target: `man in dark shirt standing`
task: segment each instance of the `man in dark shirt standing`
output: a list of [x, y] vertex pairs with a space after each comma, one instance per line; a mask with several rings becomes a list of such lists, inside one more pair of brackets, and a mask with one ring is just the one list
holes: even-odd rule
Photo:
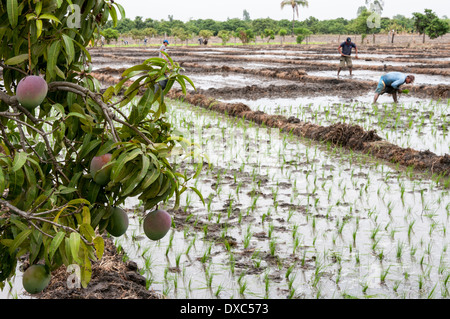
[[350, 36], [345, 42], [341, 43], [338, 49], [341, 56], [340, 59], [340, 63], [337, 76], [338, 75], [339, 76], [341, 69], [345, 67], [346, 66], [349, 68], [350, 76], [352, 76], [352, 57], [351, 59], [352, 48], [356, 49], [355, 50], [355, 58], [358, 59], [358, 50], [355, 44], [355, 43], [352, 42]]

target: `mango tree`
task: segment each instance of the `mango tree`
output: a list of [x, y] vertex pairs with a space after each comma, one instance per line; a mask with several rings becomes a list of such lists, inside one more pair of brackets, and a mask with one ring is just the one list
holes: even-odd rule
[[[123, 7], [111, 0], [1, 0], [0, 5], [0, 65], [2, 73], [0, 92], [0, 288], [15, 274], [18, 257], [26, 256], [30, 265], [41, 265], [33, 268], [33, 273], [42, 273], [42, 284], [33, 284], [33, 279], [27, 278], [33, 292], [41, 291], [48, 280], [48, 273], [62, 265], [78, 264], [81, 270], [81, 283], [85, 288], [91, 279], [91, 262], [102, 258], [104, 247], [103, 231], [108, 230], [117, 235], [122, 234], [127, 220], [120, 208], [128, 197], [137, 197], [147, 212], [156, 211], [160, 203], [172, 198], [177, 207], [181, 193], [190, 188], [188, 181], [197, 176], [203, 162], [197, 150], [182, 136], [176, 135], [167, 120], [164, 96], [176, 81], [186, 93], [186, 84], [194, 85], [189, 79], [180, 73], [181, 67], [171, 59], [151, 58], [125, 71], [117, 85], [101, 89], [101, 84], [90, 75], [91, 56], [86, 48], [91, 40], [102, 32], [102, 27], [110, 18], [115, 26], [119, 15], [124, 16]], [[170, 160], [175, 153], [199, 158], [192, 175], [178, 172]], [[168, 78], [164, 91], [155, 88], [155, 83]]]

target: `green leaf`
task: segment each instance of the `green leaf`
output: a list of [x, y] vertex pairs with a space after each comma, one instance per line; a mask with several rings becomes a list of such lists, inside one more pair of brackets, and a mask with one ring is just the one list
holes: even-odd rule
[[[181, 78], [187, 81], [188, 81], [188, 82], [194, 89], [195, 90], [196, 90], [195, 86], [192, 80], [188, 77], [184, 75], [180, 75], [179, 78]], [[177, 79], [178, 81], [178, 76]]]
[[116, 148], [115, 142], [113, 140], [109, 140], [105, 142], [104, 143], [99, 149], [97, 153], [97, 156], [103, 155], [110, 152], [115, 148]]
[[131, 77], [130, 74], [131, 73], [137, 71], [143, 71], [143, 70], [147, 71], [151, 69], [151, 67], [150, 66], [143, 64], [139, 64], [141, 65], [136, 65], [132, 67], [129, 68], [123, 72], [122, 77]]
[[102, 186], [96, 183], [91, 183], [89, 187], [89, 190], [87, 198], [89, 201], [90, 202], [95, 203], [96, 200], [101, 187], [103, 187]]
[[89, 251], [87, 246], [83, 243], [83, 247], [82, 251], [84, 258], [84, 263], [81, 264], [81, 283], [83, 288], [86, 288], [91, 278], [92, 272], [91, 261], [90, 263], [89, 256]]
[[135, 177], [133, 176], [132, 180], [124, 186], [123, 192], [122, 192], [121, 196], [125, 196], [129, 195], [144, 178], [146, 176], [148, 169], [150, 165], [150, 159], [143, 154], [142, 155], [142, 167], [140, 171], [135, 173], [137, 173]]
[[129, 79], [125, 77], [126, 78], [124, 78], [117, 83], [114, 87], [114, 94], [118, 94], [122, 88], [125, 82], [129, 80]]
[[8, 65], [16, 65], [21, 63], [27, 60], [28, 60], [28, 54], [22, 54], [17, 56], [16, 56], [9, 59], [5, 61], [5, 64]]
[[18, 1], [16, 0], [7, 0], [7, 9], [8, 17], [11, 27], [14, 28], [17, 26], [18, 22], [18, 14], [19, 16], [18, 9]]
[[64, 195], [72, 193], [77, 191], [77, 189], [72, 187], [66, 187], [62, 185], [58, 188], [58, 191], [54, 193], [57, 194], [59, 194]]
[[80, 150], [79, 155], [79, 159], [87, 158], [88, 154], [89, 154], [100, 145], [102, 141], [100, 140], [93, 140], [86, 144], [83, 143], [82, 149]]
[[180, 78], [177, 78], [177, 81], [180, 85], [182, 89], [183, 94], [186, 95], [186, 85], [184, 79], [182, 77], [178, 77]]
[[68, 202], [67, 204], [68, 206], [70, 205], [74, 205], [83, 204], [90, 205], [90, 202], [88, 200], [81, 198], [77, 199], [75, 199]]
[[66, 76], [62, 70], [56, 65], [55, 68], [56, 73], [60, 78], [65, 79], [66, 79]]
[[205, 204], [205, 202], [203, 196], [199, 190], [197, 188], [193, 187], [188, 187], [192, 190], [198, 195], [201, 200], [203, 204], [204, 206]]
[[116, 2], [114, 2], [114, 6], [115, 4], [118, 9], [121, 15], [122, 20], [123, 19], [126, 18], [125, 10], [124, 10], [123, 6], [119, 4]]
[[49, 259], [52, 260], [54, 255], [65, 237], [65, 232], [61, 231], [59, 232], [58, 232], [52, 240], [49, 250]]
[[35, 260], [38, 256], [41, 250], [41, 248], [43, 241], [43, 234], [39, 231], [36, 229], [34, 229], [31, 235], [31, 239], [29, 247], [30, 249], [30, 256], [29, 258], [30, 264], [33, 264]]
[[[131, 94], [132, 94], [133, 98], [138, 92], [137, 88], [138, 90], [140, 83], [140, 82], [146, 78], [148, 77], [145, 75], [144, 75], [135, 80], [128, 88], [125, 92], [124, 95], [127, 96]], [[134, 96], [133, 94], [134, 92]]]
[[42, 31], [43, 25], [42, 20], [37, 19], [36, 21], [36, 25], [37, 33], [36, 32], [37, 38], [39, 38], [42, 33]]
[[100, 236], [96, 236], [93, 241], [96, 252], [97, 258], [100, 259], [102, 258], [104, 252], [104, 248], [105, 246], [103, 238]]
[[1, 198], [6, 187], [6, 182], [5, 175], [4, 175], [2, 167], [0, 165], [0, 198]]
[[70, 112], [66, 117], [66, 119], [72, 116], [78, 117], [78, 118], [86, 120], [87, 118], [85, 114], [81, 114], [77, 112]]
[[55, 103], [54, 105], [53, 103], [53, 108], [57, 110], [60, 114], [60, 116], [63, 116], [65, 113], [64, 106], [59, 103]]
[[71, 64], [74, 59], [75, 55], [75, 51], [73, 42], [72, 38], [65, 34], [62, 34], [63, 40], [63, 44], [67, 57], [68, 64]]
[[117, 12], [114, 6], [112, 6], [108, 9], [110, 9], [110, 13], [113, 23], [113, 27], [116, 27], [117, 25], [118, 20], [117, 17]]
[[48, 49], [47, 52], [47, 73], [51, 79], [52, 79], [56, 77], [56, 66], [58, 57], [60, 53], [60, 48], [61, 46], [60, 41], [54, 41]]
[[45, 184], [46, 179], [44, 174], [38, 162], [32, 158], [30, 157], [26, 159], [35, 166], [38, 171], [42, 182], [42, 186], [46, 185]]
[[26, 191], [26, 199], [23, 205], [22, 209], [27, 210], [28, 210], [31, 205], [31, 204], [36, 198], [38, 194], [38, 190], [37, 185], [35, 172], [33, 170], [30, 165], [25, 165], [24, 168], [26, 178], [28, 183]]
[[[53, 221], [54, 223], [58, 223], [59, 217], [62, 213], [65, 210], [70, 206], [68, 205], [65, 206], [58, 212]], [[56, 226], [54, 226], [54, 227], [56, 231]]]
[[17, 152], [14, 158], [12, 170], [12, 172], [16, 172], [23, 167], [23, 166], [26, 162], [28, 155], [26, 152]]
[[39, 16], [40, 19], [46, 19], [51, 20], [58, 23], [61, 23], [59, 19], [53, 15], [52, 14], [44, 13]]
[[23, 222], [18, 219], [18, 217], [12, 216], [10, 220], [10, 222], [14, 224], [16, 226], [23, 231], [24, 230], [28, 229], [27, 225], [23, 223]]
[[32, 232], [32, 230], [30, 229], [25, 229], [27, 230], [23, 230], [20, 234], [15, 237], [14, 241], [10, 247], [9, 250], [10, 254], [13, 254], [16, 250], [27, 238]]
[[84, 52], [87, 59], [87, 62], [91, 62], [91, 56], [90, 54], [84, 46], [75, 40], [72, 41]]
[[92, 241], [95, 235], [95, 231], [94, 230], [90, 224], [89, 224], [84, 223], [80, 225], [80, 232], [88, 241]]
[[78, 264], [81, 264], [82, 262], [79, 257], [80, 244], [81, 238], [79, 234], [74, 232], [73, 231], [70, 235], [69, 239], [70, 251], [73, 258]]
[[160, 170], [156, 169], [153, 166], [152, 169], [148, 171], [143, 181], [142, 180], [141, 188], [145, 190], [146, 189], [158, 178], [160, 174]]
[[103, 101], [106, 103], [111, 99], [115, 91], [114, 87], [110, 86], [112, 87], [109, 87], [103, 94]]
[[142, 154], [142, 150], [138, 149], [135, 149], [130, 152], [126, 153], [122, 153], [117, 160], [117, 161], [114, 165], [111, 172], [111, 180], [115, 181], [119, 175], [125, 164], [130, 161], [137, 157], [138, 155]]
[[28, 13], [30, 14], [26, 14], [26, 18], [28, 22], [29, 21], [37, 18], [37, 17], [36, 13]]
[[40, 14], [42, 10], [42, 1], [40, 1], [36, 3], [36, 6], [35, 11], [37, 15], [41, 15]]
[[83, 206], [82, 211], [83, 223], [86, 224], [90, 224], [91, 222], [91, 216], [90, 211], [88, 206]]

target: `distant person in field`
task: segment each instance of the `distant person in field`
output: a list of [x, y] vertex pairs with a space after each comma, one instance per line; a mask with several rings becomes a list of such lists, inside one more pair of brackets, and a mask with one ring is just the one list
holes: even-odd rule
[[208, 44], [208, 40], [206, 39], [204, 39], [203, 44], [206, 45]]
[[164, 40], [162, 45], [159, 50], [159, 58], [162, 58], [166, 60], [167, 62], [167, 58], [163, 53], [163, 52], [167, 52], [167, 47], [169, 44], [168, 40]]
[[[167, 47], [169, 44], [168, 40], [164, 40], [162, 45], [159, 50], [159, 58], [162, 58], [168, 62], [168, 58], [163, 54], [163, 52], [167, 53]], [[166, 78], [165, 79], [160, 81], [157, 83], [156, 83], [154, 92], [156, 93], [160, 88], [163, 92], [168, 82], [167, 74], [165, 74]]]
[[400, 86], [404, 84], [408, 84], [413, 83], [415, 79], [414, 75], [407, 75], [403, 73], [399, 72], [390, 72], [383, 75], [380, 79], [378, 85], [376, 89], [373, 103], [375, 104], [377, 101], [379, 96], [385, 93], [392, 94], [395, 103], [399, 102], [398, 101], [398, 93], [400, 93]]
[[355, 51], [355, 58], [358, 59], [358, 50], [356, 44], [352, 42], [350, 37], [348, 38], [347, 38], [345, 42], [342, 42], [338, 48], [338, 50], [341, 56], [340, 59], [340, 63], [337, 75], [339, 76], [341, 70], [347, 66], [349, 68], [350, 76], [352, 76], [352, 67], [353, 67], [351, 54], [354, 47]]
[[198, 39], [199, 45], [202, 45], [203, 40], [201, 39], [203, 38], [200, 38]]

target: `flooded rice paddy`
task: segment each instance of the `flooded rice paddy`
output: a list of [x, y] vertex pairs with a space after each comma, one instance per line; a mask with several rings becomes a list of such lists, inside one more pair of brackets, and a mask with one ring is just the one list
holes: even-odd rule
[[[142, 223], [144, 214], [141, 203], [132, 197], [127, 203], [131, 224], [125, 236], [114, 238], [115, 246], [126, 253], [126, 258], [135, 261], [149, 288], [172, 298], [277, 298], [388, 298], [449, 298], [450, 274], [449, 238], [450, 200], [448, 176], [433, 174], [433, 168], [422, 170], [391, 163], [362, 152], [330, 143], [322, 143], [242, 118], [229, 116], [175, 99], [167, 99], [168, 108], [167, 119], [188, 139], [198, 144], [207, 158], [199, 178], [191, 183], [202, 192], [205, 205], [194, 192], [184, 192], [179, 208], [174, 211], [172, 201], [163, 204], [173, 217], [173, 227], [161, 241], [154, 242], [143, 236]], [[354, 76], [350, 78], [343, 69], [340, 79], [336, 78], [338, 58], [330, 46], [288, 46], [282, 50], [270, 48], [217, 47], [199, 48], [171, 47], [169, 54], [184, 67], [200, 93], [226, 103], [246, 105], [253, 111], [326, 127], [339, 123], [361, 126], [366, 131], [375, 130], [384, 143], [391, 143], [406, 149], [431, 152], [443, 157], [450, 152], [449, 126], [450, 116], [448, 65], [440, 57], [443, 50], [450, 50], [449, 45], [429, 51], [426, 57], [420, 49], [392, 48], [360, 49], [360, 61], [355, 61]], [[123, 68], [156, 55], [156, 49], [116, 48], [110, 50], [92, 49], [94, 71], [105, 86], [116, 82]], [[386, 63], [388, 71], [407, 65], [416, 76], [416, 82], [410, 94], [401, 96], [397, 105], [388, 94], [381, 96], [377, 104], [372, 104], [374, 89]], [[192, 170], [198, 163], [193, 159], [172, 157], [181, 172]]]

